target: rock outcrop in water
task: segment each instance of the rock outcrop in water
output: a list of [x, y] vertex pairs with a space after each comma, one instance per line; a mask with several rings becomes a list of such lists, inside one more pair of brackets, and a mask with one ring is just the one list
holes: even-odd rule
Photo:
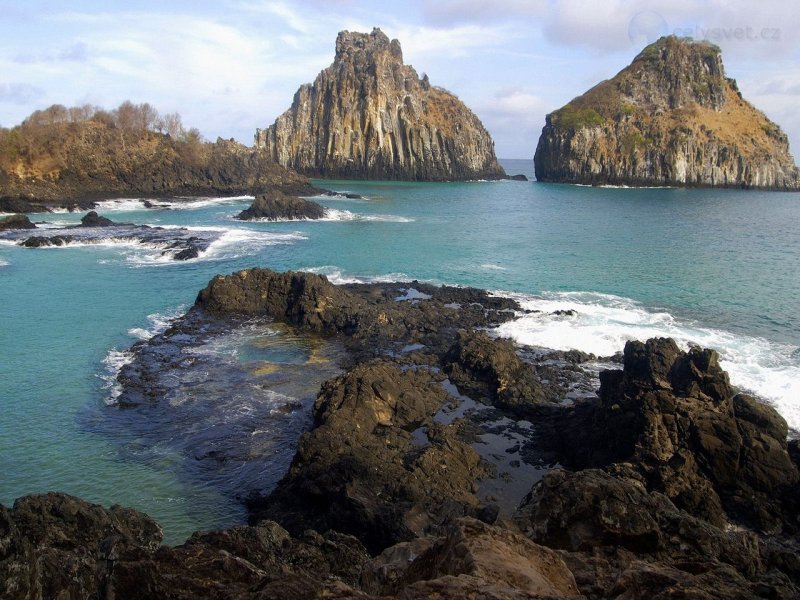
[[757, 188], [779, 190], [800, 190], [800, 174], [789, 152], [787, 137], [778, 126], [743, 98], [734, 80], [726, 78], [719, 48], [709, 43], [666, 37], [646, 47], [631, 64], [611, 79], [600, 83], [547, 117], [534, 157], [536, 177], [539, 181], [590, 184], [646, 186], [701, 186]]
[[289, 196], [277, 190], [272, 190], [266, 193], [257, 195], [252, 205], [238, 214], [236, 218], [242, 220], [254, 220], [258, 219], [271, 221], [284, 220], [313, 220], [323, 218], [325, 213], [324, 207], [313, 201], [294, 196]]
[[[599, 395], [573, 405], [550, 402], [568, 392], [557, 380], [589, 357], [574, 355], [554, 366], [556, 354], [523, 357], [509, 344], [475, 330], [514, 318], [515, 302], [470, 289], [438, 288], [417, 283], [334, 286], [322, 276], [252, 269], [210, 281], [189, 313], [164, 333], [138, 345], [121, 382], [135, 396], [155, 404], [165, 396], [152, 388], [160, 356], [168, 358], [165, 370], [181, 369], [180, 339], [192, 339], [210, 325], [265, 317], [283, 321], [302, 331], [334, 336], [348, 345], [351, 362], [343, 374], [324, 382], [313, 406], [313, 428], [301, 438], [291, 467], [272, 493], [250, 498], [251, 525], [194, 536], [180, 547], [159, 549], [160, 531], [145, 515], [116, 507], [105, 509], [62, 495], [32, 496], [0, 511], [0, 593], [10, 599], [70, 594], [81, 597], [336, 598], [708, 598], [723, 599], [788, 598], [800, 596], [798, 444], [786, 445], [786, 424], [773, 410], [733, 390], [713, 351], [696, 349], [685, 352], [666, 339], [627, 343], [621, 369], [601, 373]], [[483, 488], [487, 482], [520, 479], [517, 472], [494, 473], [509, 453], [519, 461], [559, 462], [572, 470], [555, 469], [526, 481], [528, 494], [516, 510], [502, 511], [499, 506], [512, 487]], [[478, 402], [472, 412], [457, 409], [452, 382]], [[474, 440], [486, 434], [514, 445], [486, 449]], [[143, 402], [132, 402], [144, 416]]]
[[0, 219], [0, 231], [22, 229], [35, 229], [36, 225], [30, 221], [26, 215], [22, 214], [13, 214]]
[[347, 178], [416, 180], [466, 180], [504, 177], [504, 172], [497, 162], [491, 137], [479, 120], [461, 101], [448, 91], [430, 85], [427, 76], [420, 78], [412, 67], [404, 64], [400, 44], [376, 28], [369, 34], [345, 31], [339, 33], [336, 42], [336, 52], [333, 64], [321, 72], [313, 83], [302, 86], [295, 95], [292, 106], [268, 128], [256, 130], [255, 146], [265, 149], [271, 158], [282, 165], [308, 175]]

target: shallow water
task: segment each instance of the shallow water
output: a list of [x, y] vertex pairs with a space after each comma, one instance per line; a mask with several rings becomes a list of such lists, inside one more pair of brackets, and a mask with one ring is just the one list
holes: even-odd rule
[[[539, 310], [499, 329], [521, 343], [613, 355], [627, 339], [666, 335], [718, 349], [734, 382], [771, 400], [796, 429], [800, 422], [800, 194], [670, 189], [606, 189], [507, 181], [442, 184], [386, 182], [318, 182], [324, 187], [361, 194], [363, 199], [320, 198], [329, 210], [323, 222], [241, 223], [231, 217], [249, 205], [249, 197], [168, 202], [170, 209], [146, 209], [138, 199], [106, 202], [98, 212], [118, 222], [192, 228], [215, 238], [199, 258], [183, 262], [163, 258], [162, 248], [112, 242], [59, 248], [25, 249], [0, 239], [0, 503], [28, 493], [59, 489], [105, 504], [120, 503], [146, 510], [164, 525], [169, 541], [178, 541], [192, 531], [238, 522], [243, 514], [231, 501], [235, 473], [215, 479], [206, 467], [190, 468], [193, 445], [201, 446], [176, 411], [135, 421], [109, 405], [115, 391], [107, 382], [133, 342], [148, 336], [186, 308], [213, 275], [255, 266], [310, 270], [328, 275], [334, 282], [406, 279], [476, 286], [514, 294], [526, 308]], [[244, 338], [230, 341], [240, 371], [269, 381], [261, 343]], [[305, 360], [301, 342], [268, 350], [283, 355], [284, 366]], [[81, 214], [62, 213], [32, 216], [55, 227], [78, 222]], [[260, 429], [243, 414], [231, 428], [230, 436]], [[228, 397], [226, 411], [246, 404], [248, 394]], [[530, 161], [510, 163], [509, 172], [530, 172]], [[271, 393], [292, 397], [278, 386], [265, 391], [264, 407]], [[574, 309], [575, 317], [551, 315], [557, 309]]]

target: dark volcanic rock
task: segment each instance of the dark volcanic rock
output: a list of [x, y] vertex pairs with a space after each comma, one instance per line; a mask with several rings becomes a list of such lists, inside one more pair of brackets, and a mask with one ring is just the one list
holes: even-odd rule
[[446, 358], [448, 374], [452, 382], [468, 395], [473, 394], [486, 397], [499, 406], [524, 413], [527, 406], [553, 399], [534, 372], [532, 366], [522, 361], [516, 353], [513, 342], [503, 339], [493, 339], [483, 332], [459, 332], [458, 339]]
[[316, 202], [293, 196], [288, 196], [279, 191], [275, 190], [263, 194], [259, 194], [249, 208], [239, 213], [236, 218], [242, 220], [249, 220], [260, 219], [272, 221], [281, 220], [290, 220], [319, 219], [324, 217], [324, 208]]
[[419, 540], [413, 553], [401, 552], [412, 544], [405, 544], [388, 549], [366, 566], [362, 579], [365, 590], [375, 594], [394, 595], [404, 590], [403, 598], [413, 597], [460, 598], [469, 597], [492, 598], [542, 597], [551, 598], [578, 598], [578, 591], [573, 576], [556, 551], [535, 544], [525, 537], [501, 527], [491, 526], [470, 518], [462, 518], [449, 527], [444, 537], [430, 540]]
[[622, 465], [614, 475], [593, 469], [578, 472], [554, 471], [545, 476], [522, 505], [517, 517], [520, 526], [535, 542], [567, 551], [562, 556], [576, 577], [581, 592], [591, 597], [662, 598], [670, 590], [684, 597], [745, 598], [768, 597], [792, 597], [800, 591], [787, 575], [771, 570], [777, 561], [765, 561], [765, 549], [757, 536], [749, 532], [720, 529], [679, 509], [662, 493], [648, 491], [629, 466]]
[[114, 222], [107, 218], [99, 215], [94, 211], [89, 211], [81, 220], [81, 227], [107, 227], [116, 225]]
[[358, 594], [347, 585], [357, 583], [363, 565], [369, 558], [361, 544], [351, 537], [332, 532], [323, 536], [312, 532], [295, 539], [275, 523], [266, 522], [256, 527], [239, 527], [224, 531], [194, 535], [183, 545], [175, 548], [159, 547], [162, 531], [149, 517], [133, 510], [117, 507], [106, 509], [63, 494], [23, 497], [9, 510], [0, 506], [0, 597], [11, 600], [33, 598], [212, 598], [306, 598], [327, 593]]
[[306, 174], [337, 178], [361, 179], [448, 180], [497, 179], [505, 175], [496, 158], [491, 137], [475, 114], [450, 92], [430, 85], [427, 76], [420, 78], [412, 67], [404, 64], [400, 43], [388, 37], [377, 27], [369, 34], [345, 31], [338, 33], [334, 63], [318, 75], [314, 83], [300, 86], [291, 107], [268, 128], [257, 130], [254, 143], [279, 164]]
[[25, 214], [14, 214], [1, 219], [0, 220], [0, 231], [15, 229], [34, 229], [37, 227], [28, 218]]
[[671, 339], [652, 339], [646, 343], [630, 342], [625, 346], [623, 371], [601, 372], [600, 402], [568, 410], [556, 424], [552, 444], [558, 447], [559, 460], [572, 467], [604, 466], [621, 461], [633, 462], [646, 479], [648, 489], [665, 493], [678, 507], [721, 526], [729, 515], [766, 531], [798, 531], [798, 522], [792, 511], [800, 477], [788, 454], [786, 440], [788, 430], [785, 422], [775, 410], [743, 394], [735, 395], [714, 351], [695, 348], [683, 353]]
[[[435, 531], [451, 518], [472, 513], [477, 506], [475, 478], [483, 474], [478, 454], [467, 445], [455, 439], [452, 429], [432, 426], [431, 419], [447, 397], [437, 378], [423, 370], [401, 370], [391, 363], [375, 362], [358, 366], [345, 375], [324, 384], [314, 408], [315, 429], [302, 437], [290, 471], [269, 497], [251, 502], [253, 520], [275, 519], [294, 533], [310, 527], [322, 531], [333, 529], [357, 536], [374, 553], [390, 545]], [[428, 446], [421, 448], [412, 440], [412, 432], [424, 423], [428, 424]]]
[[[452, 344], [456, 336], [455, 326], [474, 327], [495, 325], [513, 318], [512, 310], [519, 307], [513, 300], [492, 297], [484, 291], [467, 288], [437, 288], [413, 282], [407, 285], [375, 286], [366, 285], [336, 286], [320, 275], [294, 272], [278, 273], [265, 269], [249, 269], [226, 276], [216, 276], [198, 295], [195, 306], [216, 315], [231, 314], [266, 315], [289, 323], [304, 330], [327, 334], [341, 334], [358, 338], [363, 344], [382, 345], [392, 341]], [[409, 286], [432, 297], [418, 302], [398, 302], [397, 298]], [[459, 303], [461, 308], [453, 308], [452, 303]]]
[[525, 181], [525, 182], [529, 181], [527, 177], [523, 174], [518, 174], [516, 175], [507, 176], [509, 180], [518, 181]]
[[71, 243], [74, 239], [74, 237], [67, 235], [57, 235], [53, 236], [33, 236], [22, 241], [21, 246], [29, 248], [37, 248], [55, 246], [63, 246]]
[[[572, 373], [587, 355], [547, 352], [539, 365], [528, 351], [522, 360], [511, 343], [475, 331], [515, 317], [516, 303], [472, 289], [438, 288], [418, 283], [335, 286], [319, 275], [253, 269], [214, 279], [199, 293], [196, 305], [165, 332], [135, 346], [133, 360], [120, 372], [120, 405], [170, 410], [166, 386], [175, 385], [174, 371], [189, 361], [207, 375], [206, 366], [187, 350], [201, 338], [241, 324], [278, 318], [303, 331], [330, 335], [349, 350], [347, 371], [324, 382], [313, 406], [313, 428], [302, 436], [288, 472], [270, 495], [249, 497], [251, 525], [197, 535], [176, 548], [158, 547], [159, 527], [141, 514], [121, 508], [104, 509], [64, 496], [31, 497], [0, 511], [0, 593], [4, 597], [175, 598], [387, 598], [518, 598], [735, 599], [800, 597], [800, 516], [796, 442], [786, 446], [786, 424], [773, 410], [733, 390], [713, 351], [694, 348], [685, 353], [666, 338], [626, 344], [622, 371], [603, 371], [599, 397], [567, 406], [541, 402], [555, 397], [556, 368]], [[510, 521], [499, 511], [501, 488], [484, 487], [510, 473], [494, 473], [496, 467], [538, 455], [523, 431], [533, 432], [542, 452], [574, 471], [550, 470], [532, 489]], [[456, 395], [451, 383], [493, 406], [471, 409], [475, 401]], [[484, 454], [480, 413], [495, 427]], [[526, 489], [543, 474], [526, 469]], [[499, 450], [492, 437], [511, 442]], [[514, 458], [492, 457], [494, 451]]]

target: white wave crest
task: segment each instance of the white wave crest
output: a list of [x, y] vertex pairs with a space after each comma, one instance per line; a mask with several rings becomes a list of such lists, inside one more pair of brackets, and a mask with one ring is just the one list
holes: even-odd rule
[[302, 271], [324, 275], [332, 284], [339, 285], [358, 283], [375, 283], [398, 282], [408, 282], [413, 280], [406, 273], [391, 273], [383, 275], [371, 276], [358, 276], [347, 273], [337, 266], [331, 265], [303, 268]]
[[132, 336], [142, 340], [147, 340], [164, 331], [179, 317], [186, 312], [186, 305], [181, 305], [164, 313], [154, 313], [147, 316], [149, 323], [149, 327], [143, 328], [133, 328], [127, 331]]
[[2, 258], [0, 258], [0, 267], [5, 267], [10, 265], [10, 263], [6, 260]]
[[122, 392], [122, 387], [118, 381], [117, 378], [122, 369], [133, 361], [134, 357], [133, 353], [129, 351], [122, 351], [115, 349], [111, 349], [103, 360], [105, 371], [100, 377], [104, 384], [104, 389], [108, 391], [105, 403], [110, 406], [116, 404], [118, 399]]
[[[177, 198], [163, 199], [125, 198], [101, 201], [96, 203], [96, 210], [107, 212], [127, 212], [159, 209], [182, 210], [196, 210], [208, 207], [255, 200], [253, 196], [246, 196], [218, 197]], [[152, 208], [146, 208], [145, 202], [152, 203]]]
[[[187, 229], [198, 231], [212, 231], [221, 232], [220, 236], [209, 244], [207, 248], [199, 253], [197, 257], [188, 261], [219, 261], [235, 259], [240, 257], [254, 255], [267, 246], [293, 244], [308, 238], [297, 232], [263, 232], [240, 228], [208, 228], [196, 227]], [[185, 261], [177, 261], [173, 259], [173, 254], [168, 252], [164, 255], [164, 247], [159, 246], [156, 252], [149, 252], [145, 253], [137, 252], [130, 254], [125, 259], [128, 264], [135, 267], [146, 267], [175, 265]]]
[[415, 219], [396, 215], [378, 214], [369, 214], [355, 213], [345, 210], [330, 208], [325, 208], [325, 217], [320, 221], [345, 221], [368, 222], [382, 222], [405, 223], [414, 222]]
[[[118, 381], [118, 376], [122, 369], [133, 361], [135, 354], [130, 350], [120, 350], [112, 348], [103, 360], [104, 371], [99, 377], [104, 383], [103, 388], [107, 391], [106, 404], [110, 406], [116, 403], [122, 391], [122, 387]], [[179, 317], [185, 312], [187, 306], [182, 305], [162, 313], [154, 313], [147, 316], [149, 327], [145, 328], [132, 328], [128, 330], [128, 334], [140, 340], [147, 340], [164, 331]]]
[[[633, 300], [605, 294], [582, 292], [547, 293], [539, 297], [501, 293], [516, 298], [524, 309], [542, 312], [521, 315], [517, 320], [503, 324], [496, 329], [499, 336], [511, 338], [520, 344], [562, 350], [576, 349], [607, 357], [623, 349], [625, 342], [636, 339], [643, 340], [654, 337], [672, 337], [684, 350], [693, 344], [717, 350], [720, 355], [721, 365], [729, 374], [733, 384], [770, 402], [795, 430], [800, 430], [800, 353], [798, 347], [702, 326], [687, 320], [681, 320], [666, 312], [651, 311]], [[554, 314], [557, 311], [575, 311], [576, 315]]]

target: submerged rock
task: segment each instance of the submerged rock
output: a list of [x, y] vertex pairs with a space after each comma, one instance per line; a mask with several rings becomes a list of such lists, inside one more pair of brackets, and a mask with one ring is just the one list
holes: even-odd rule
[[707, 42], [696, 42], [671, 36], [662, 38], [644, 49], [631, 64], [611, 79], [600, 83], [548, 116], [536, 149], [534, 163], [537, 180], [551, 182], [648, 186], [693, 186], [738, 187], [789, 190], [800, 190], [800, 174], [789, 152], [787, 136], [779, 127], [743, 98], [734, 80], [726, 78], [719, 48]]
[[242, 220], [250, 220], [259, 219], [272, 221], [281, 220], [300, 220], [309, 219], [314, 220], [324, 217], [324, 208], [318, 203], [305, 199], [293, 196], [288, 196], [277, 190], [257, 195], [251, 206], [238, 214], [236, 218]]
[[138, 242], [144, 246], [155, 247], [153, 258], [165, 257], [174, 260], [187, 260], [199, 257], [202, 252], [207, 250], [218, 234], [211, 233], [199, 235], [195, 232], [181, 228], [176, 229], [116, 223], [91, 211], [81, 219], [81, 224], [57, 229], [50, 229], [40, 235], [28, 237], [22, 232], [8, 232], [2, 237], [15, 241], [21, 246], [29, 248], [59, 247], [79, 243], [86, 244], [116, 242], [127, 244]]
[[256, 131], [255, 144], [281, 165], [308, 175], [348, 178], [421, 180], [444, 180], [495, 179], [505, 176], [495, 157], [493, 140], [477, 117], [456, 97], [444, 89], [431, 86], [426, 75], [420, 78], [412, 67], [404, 64], [400, 44], [376, 28], [369, 34], [345, 31], [338, 33], [334, 63], [318, 75], [314, 83], [301, 86], [295, 95], [292, 106], [269, 127]]

